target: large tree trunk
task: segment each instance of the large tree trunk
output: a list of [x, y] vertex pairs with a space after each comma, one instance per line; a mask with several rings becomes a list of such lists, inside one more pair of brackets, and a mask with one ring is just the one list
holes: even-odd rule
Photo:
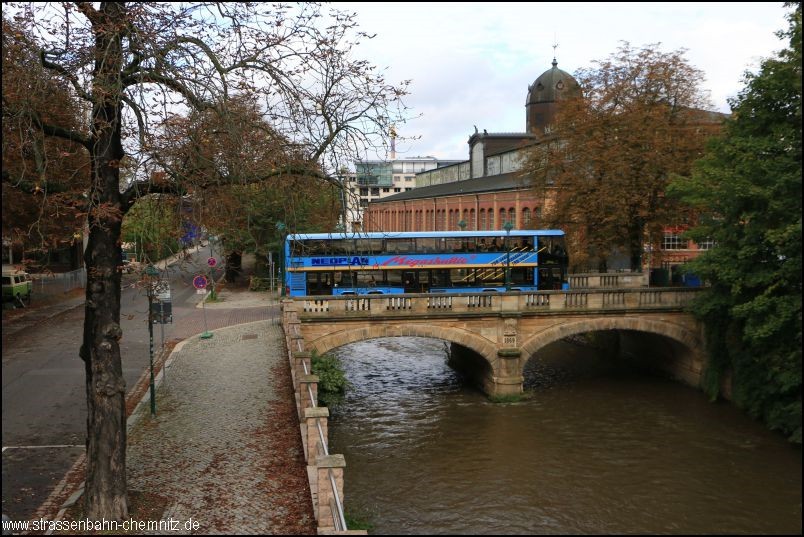
[[119, 77], [123, 60], [119, 21], [125, 18], [125, 6], [119, 3], [101, 3], [98, 20], [93, 20], [98, 54], [93, 75], [93, 92], [94, 98], [92, 134], [92, 184], [90, 192], [91, 207], [89, 213], [89, 241], [84, 255], [87, 273], [84, 331], [81, 356], [85, 363], [87, 399], [87, 469], [85, 491], [85, 516], [93, 520], [119, 520], [129, 518], [126, 488], [126, 437], [125, 382], [123, 378], [119, 341], [121, 337], [120, 318], [121, 275], [118, 269], [121, 257], [121, 228], [124, 209], [121, 205], [119, 166], [124, 153], [121, 144], [121, 91]]
[[630, 256], [630, 267], [632, 271], [641, 271], [642, 265], [643, 243], [643, 236], [644, 234], [642, 225], [635, 225], [628, 228], [628, 244]]

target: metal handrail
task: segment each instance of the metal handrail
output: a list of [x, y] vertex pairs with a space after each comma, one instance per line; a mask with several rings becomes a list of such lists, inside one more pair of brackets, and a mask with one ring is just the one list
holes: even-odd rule
[[[328, 474], [337, 510], [336, 511], [338, 516], [333, 516], [333, 520], [337, 531], [345, 531], [347, 529], [343, 507], [337, 488], [337, 484], [332, 470], [328, 468]], [[328, 446], [323, 434], [323, 430], [318, 418], [315, 420], [321, 442], [321, 446], [325, 456], [329, 456]], [[317, 405], [311, 387], [307, 383], [307, 388], [312, 407], [316, 409]], [[302, 360], [303, 368], [306, 376], [310, 374], [308, 370], [306, 362]]]

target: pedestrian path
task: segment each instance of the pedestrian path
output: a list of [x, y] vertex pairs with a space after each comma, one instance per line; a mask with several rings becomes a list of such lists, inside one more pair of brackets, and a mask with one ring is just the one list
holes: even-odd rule
[[289, 372], [282, 344], [281, 327], [270, 321], [257, 321], [214, 331], [212, 339], [192, 337], [176, 347], [166, 367], [165, 381], [160, 384], [157, 392], [156, 417], [151, 417], [148, 395], [132, 417], [128, 440], [128, 491], [155, 493], [166, 499], [168, 506], [162, 518], [184, 522], [191, 518], [200, 525], [193, 533], [214, 534], [229, 533], [252, 534], [314, 534], [316, 528], [310, 497]]

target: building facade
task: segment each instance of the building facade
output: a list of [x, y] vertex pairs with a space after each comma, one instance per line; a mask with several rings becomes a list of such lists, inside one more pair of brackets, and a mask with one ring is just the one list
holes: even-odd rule
[[[581, 88], [573, 76], [558, 68], [555, 58], [551, 68], [540, 75], [528, 88], [526, 103], [526, 131], [519, 133], [492, 133], [475, 131], [468, 139], [469, 159], [417, 172], [414, 180], [415, 190], [396, 192], [385, 198], [369, 199], [363, 217], [363, 229], [367, 231], [410, 231], [489, 230], [501, 229], [509, 220], [516, 229], [541, 228], [542, 214], [549, 199], [539, 199], [526, 180], [519, 174], [527, 150], [551, 138], [551, 127], [562, 100], [577, 96]], [[681, 238], [683, 228], [666, 228], [659, 250], [652, 251], [646, 243], [645, 268], [667, 268], [685, 262], [712, 244], [699, 245]], [[625, 269], [629, 263], [626, 255], [609, 260], [609, 269]], [[705, 118], [708, 125], [718, 123], [723, 116]]]
[[363, 229], [364, 212], [371, 202], [375, 202], [394, 195], [411, 191], [417, 186], [415, 180], [416, 174], [456, 164], [460, 161], [448, 160], [441, 160], [428, 156], [397, 159], [392, 151], [391, 160], [364, 160], [355, 162], [355, 172], [348, 174], [344, 177], [344, 187], [347, 231], [354, 231]]

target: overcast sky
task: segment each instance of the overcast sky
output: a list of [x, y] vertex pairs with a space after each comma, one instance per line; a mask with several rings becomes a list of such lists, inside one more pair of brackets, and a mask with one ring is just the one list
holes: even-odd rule
[[735, 96], [743, 86], [742, 75], [746, 70], [756, 71], [759, 61], [786, 46], [774, 33], [788, 27], [782, 2], [724, 3], [365, 3], [334, 2], [334, 7], [357, 12], [360, 29], [377, 36], [359, 46], [360, 56], [385, 69], [390, 82], [412, 79], [407, 104], [423, 116], [397, 128], [399, 136], [420, 136], [419, 141], [397, 141], [398, 158], [430, 155], [442, 159], [468, 159], [467, 141], [476, 124], [480, 132], [522, 132], [525, 128], [525, 102], [528, 85], [552, 65], [554, 43], [559, 43], [555, 53], [559, 68], [571, 73], [615, 52], [621, 40], [637, 46], [660, 42], [663, 53], [686, 47], [688, 61], [706, 74], [705, 86], [717, 111], [730, 112], [726, 98]]

